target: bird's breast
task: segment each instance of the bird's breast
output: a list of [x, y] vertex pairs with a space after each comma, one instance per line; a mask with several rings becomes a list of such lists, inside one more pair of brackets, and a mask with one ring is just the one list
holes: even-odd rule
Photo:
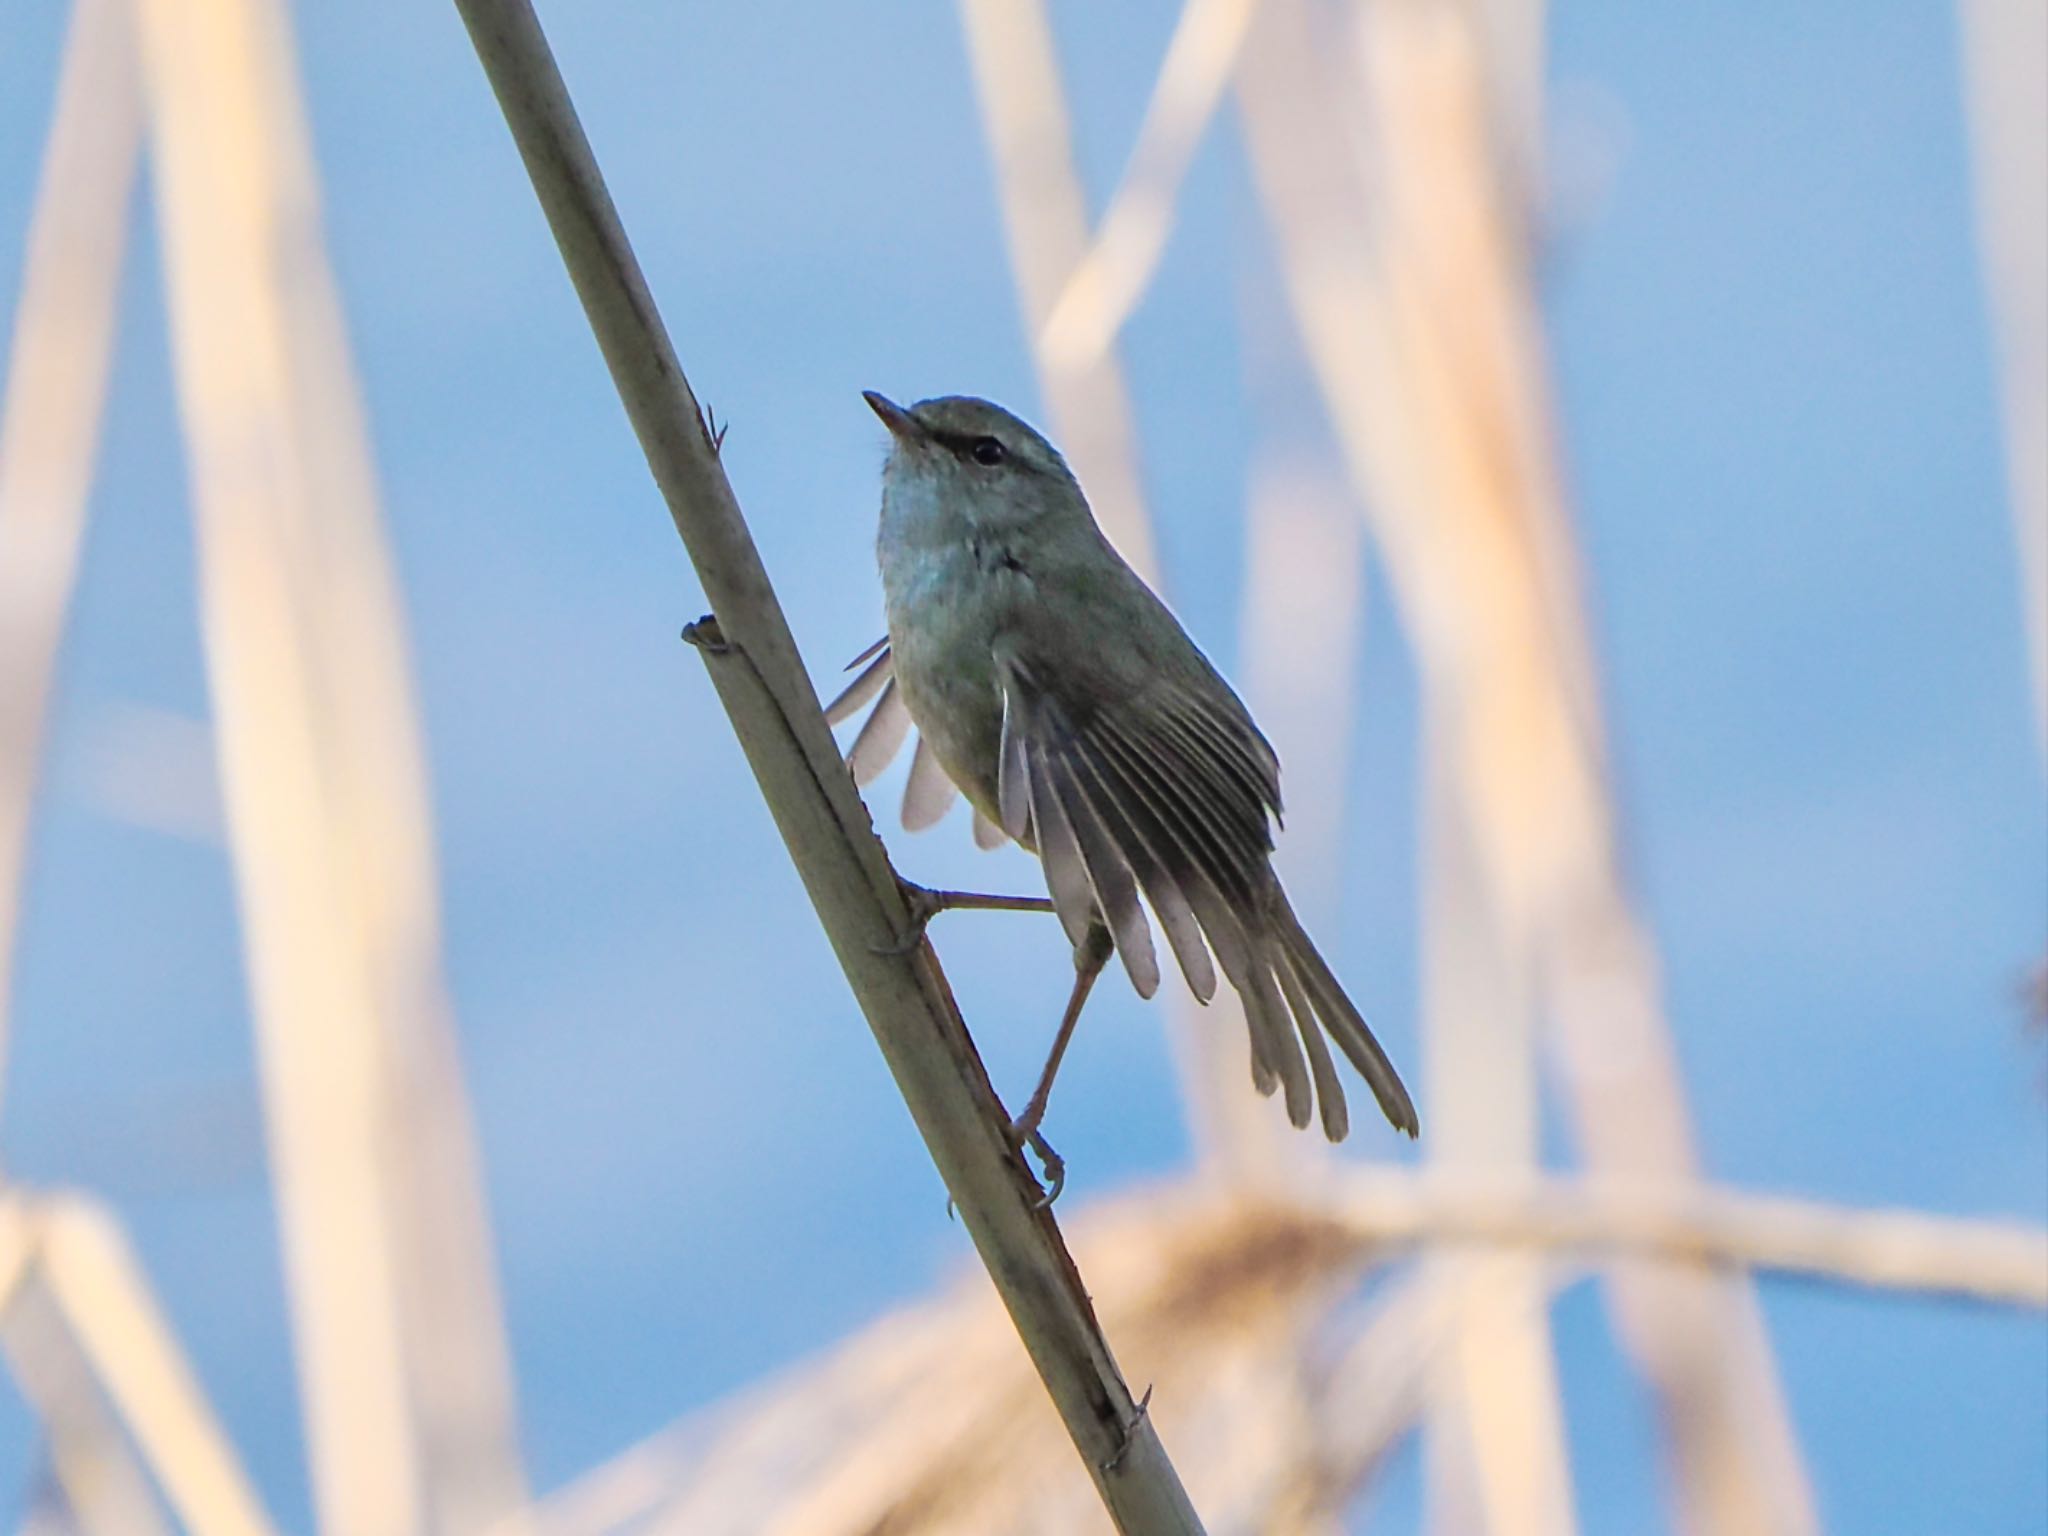
[[988, 549], [964, 539], [941, 548], [883, 547], [882, 566], [895, 675], [915, 725], [955, 782], [985, 815], [996, 816], [996, 772], [1003, 704], [994, 661], [996, 641], [1019, 595], [1015, 589], [1023, 577], [1000, 560], [990, 569]]

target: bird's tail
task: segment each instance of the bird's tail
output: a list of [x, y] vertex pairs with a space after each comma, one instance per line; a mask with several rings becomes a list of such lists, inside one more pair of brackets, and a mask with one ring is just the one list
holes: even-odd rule
[[[1284, 1083], [1290, 1119], [1299, 1127], [1309, 1123], [1309, 1078], [1325, 1135], [1333, 1142], [1342, 1140], [1348, 1132], [1348, 1108], [1325, 1038], [1332, 1040], [1370, 1086], [1383, 1112], [1395, 1128], [1414, 1138], [1419, 1128], [1415, 1107], [1390, 1060], [1316, 948], [1275, 881], [1272, 890], [1269, 924], [1244, 999], [1252, 1029], [1254, 1082], [1267, 1095]], [[1286, 1028], [1291, 1013], [1299, 1048]]]

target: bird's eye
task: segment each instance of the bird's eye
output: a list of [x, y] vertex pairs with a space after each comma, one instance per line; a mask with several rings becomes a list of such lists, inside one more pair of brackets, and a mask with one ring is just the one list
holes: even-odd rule
[[971, 446], [970, 451], [975, 461], [984, 466], [994, 466], [1003, 462], [1007, 456], [1006, 450], [999, 440], [991, 436], [983, 436], [975, 440]]

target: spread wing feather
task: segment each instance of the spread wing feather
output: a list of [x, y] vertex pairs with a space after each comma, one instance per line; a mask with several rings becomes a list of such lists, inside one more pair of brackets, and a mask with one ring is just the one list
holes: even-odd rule
[[1077, 779], [1108, 836], [1126, 853], [1155, 917], [1159, 920], [1182, 972], [1197, 1000], [1207, 1004], [1214, 995], [1216, 976], [1201, 928], [1187, 897], [1168, 870], [1168, 862], [1178, 851], [1171, 834], [1152, 819], [1126, 810], [1100, 764], [1084, 752], [1077, 757]]
[[913, 758], [901, 809], [901, 821], [906, 830], [918, 833], [942, 821], [960, 791], [948, 775], [927, 740], [920, 736]]
[[[860, 674], [825, 707], [825, 725], [844, 725], [873, 697], [875, 711], [864, 721], [846, 755], [846, 765], [862, 789], [876, 780], [902, 750], [912, 722], [895, 679], [895, 657], [886, 634], [848, 662], [848, 672], [860, 667]], [[960, 791], [938, 761], [938, 756], [921, 736], [903, 788], [903, 825], [912, 832], [940, 824]], [[984, 841], [978, 816], [974, 840], [987, 849], [996, 845]]]
[[1255, 832], [1199, 779], [1175, 775], [1150, 748], [1154, 745], [1107, 717], [1099, 719], [1091, 731], [1091, 740], [1105, 757], [1114, 757], [1141, 788], [1137, 792], [1175, 822], [1186, 856], [1200, 861], [1212, 880], [1240, 900], [1250, 900], [1253, 895], [1253, 872], [1262, 869], [1270, 846], [1261, 827]]
[[1078, 949], [1095, 923], [1095, 900], [1074, 832], [1053, 790], [1042, 747], [1025, 751], [1027, 793], [1032, 829], [1056, 912], [1069, 939]]
[[[846, 755], [847, 765], [858, 786], [865, 787], [883, 772], [903, 745], [911, 726], [910, 716], [894, 678], [893, 654], [886, 635], [857, 656], [846, 670], [862, 668], [854, 680], [823, 709], [828, 725], [836, 726], [851, 718], [872, 698], [877, 702]], [[905, 814], [909, 814], [909, 800], [906, 796]]]
[[1192, 737], [1197, 738], [1261, 809], [1270, 809], [1277, 819], [1281, 811], [1277, 761], [1267, 743], [1244, 721], [1225, 717], [1206, 701], [1181, 693], [1174, 694], [1164, 711]]
[[[908, 714], [894, 685], [894, 657], [887, 635], [882, 637], [849, 663], [846, 671], [860, 669], [857, 676], [825, 707], [826, 722], [834, 727], [853, 717], [870, 700], [879, 698], [874, 714], [865, 722], [846, 758], [849, 768], [862, 788], [880, 774], [900, 750], [908, 733]], [[912, 832], [925, 830], [943, 819], [959, 791], [921, 736], [913, 757], [902, 808], [902, 824]], [[973, 839], [979, 848], [994, 849], [1007, 840], [1003, 830], [977, 810], [974, 818]]]
[[885, 633], [848, 663], [845, 670], [851, 671], [890, 650], [891, 644], [889, 636]]
[[856, 785], [864, 787], [880, 775], [900, 750], [911, 728], [912, 720], [900, 690], [892, 677], [882, 688], [876, 704], [847, 754], [846, 761]]
[[1149, 928], [1138, 898], [1138, 883], [1125, 848], [1111, 838], [1075, 775], [1070, 752], [1048, 749], [1043, 758], [1048, 784], [1074, 834], [1099, 912], [1104, 913], [1117, 953], [1140, 997], [1151, 998], [1156, 992], [1161, 978]]
[[[1048, 880], [1063, 915], [1089, 897], [1086, 918], [1106, 922], [1140, 991], [1148, 994], [1158, 963], [1135, 898], [1140, 891], [1161, 925], [1190, 989], [1205, 1001], [1214, 995], [1218, 968], [1241, 997], [1250, 1034], [1253, 1081], [1263, 1093], [1282, 1092], [1291, 1122], [1306, 1126], [1320, 1107], [1324, 1131], [1334, 1140], [1348, 1130], [1348, 1112], [1323, 1029], [1336, 1036], [1347, 1057], [1374, 1062], [1378, 1048], [1326, 988], [1327, 968], [1301, 954], [1292, 917], [1270, 868], [1271, 827], [1280, 803], [1276, 764], [1267, 746], [1230, 697], [1216, 703], [1169, 685], [1092, 710], [1046, 695], [1034, 667], [1007, 659], [1001, 673], [1006, 699], [998, 785], [1007, 830], [1034, 832], [1042, 848], [1073, 846], [1047, 859]], [[1398, 1125], [1405, 1096], [1388, 1107]]]
[[1002, 720], [998, 751], [998, 806], [1002, 828], [1010, 838], [1023, 842], [1030, 833], [1031, 813], [1023, 732], [1019, 728], [1019, 716], [1024, 706], [1018, 688], [1005, 687]]
[[893, 658], [886, 637], [849, 665], [848, 670], [861, 666], [864, 661], [868, 663], [855, 679], [824, 708], [828, 725], [836, 726], [850, 718], [893, 677]]

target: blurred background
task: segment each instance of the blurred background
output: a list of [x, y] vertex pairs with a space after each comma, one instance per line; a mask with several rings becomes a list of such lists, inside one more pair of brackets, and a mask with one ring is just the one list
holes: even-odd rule
[[[2046, 7], [2026, 0], [1636, 8], [1531, 0], [1202, 0], [1110, 6], [971, 0], [962, 5], [543, 7], [561, 66], [694, 386], [729, 429], [722, 457], [823, 696], [882, 627], [872, 548], [883, 435], [858, 394], [978, 393], [1015, 407], [1065, 445], [1112, 533], [1246, 694], [1289, 768], [1282, 871], [1423, 1106], [1414, 1147], [1363, 1114], [1338, 1155], [1287, 1131], [1244, 1081], [1241, 1022], [1105, 983], [1069, 1054], [1046, 1128], [1071, 1169], [1059, 1209], [1116, 1346], [1215, 1531], [2027, 1533], [2048, 1529], [2048, 1063], [2041, 1026], [2048, 933], [2048, 313]], [[704, 608], [453, 6], [0, 0], [0, 317], [10, 338], [0, 472], [0, 1521], [35, 1532], [1068, 1531], [1102, 1518], [1000, 1319], [680, 627]], [[933, 935], [999, 1092], [1026, 1094], [1071, 976], [1056, 924], [963, 913]], [[901, 763], [868, 796], [901, 872], [932, 886], [1039, 890], [1028, 856], [973, 848], [964, 809], [915, 840], [896, 827]]]

